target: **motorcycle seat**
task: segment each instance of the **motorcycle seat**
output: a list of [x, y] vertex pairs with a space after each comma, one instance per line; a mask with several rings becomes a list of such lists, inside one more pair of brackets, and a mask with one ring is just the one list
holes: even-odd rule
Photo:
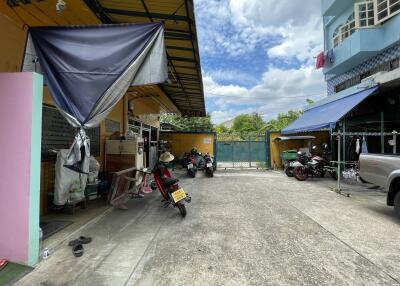
[[170, 179], [165, 179], [164, 181], [164, 185], [167, 187], [169, 187], [177, 183], [178, 181], [179, 183], [179, 180], [174, 178], [168, 178]]

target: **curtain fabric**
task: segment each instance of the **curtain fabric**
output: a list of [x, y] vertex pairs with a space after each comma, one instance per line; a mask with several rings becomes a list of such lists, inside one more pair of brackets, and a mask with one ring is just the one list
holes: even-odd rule
[[36, 27], [30, 28], [28, 33], [23, 67], [23, 71], [34, 71], [43, 73], [45, 81], [57, 107], [70, 124], [80, 130], [76, 136], [68, 160], [72, 164], [82, 160], [82, 154], [81, 149], [85, 151], [85, 156], [90, 157], [89, 141], [83, 129], [97, 127], [123, 96], [130, 86], [153, 84], [166, 82], [168, 78], [166, 54], [164, 40], [164, 28], [162, 23], [150, 23], [148, 24], [126, 24], [116, 25]]

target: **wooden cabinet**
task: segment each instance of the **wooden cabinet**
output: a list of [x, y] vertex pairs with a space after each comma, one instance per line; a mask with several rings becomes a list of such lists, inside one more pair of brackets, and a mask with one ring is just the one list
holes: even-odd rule
[[107, 170], [111, 173], [116, 172], [134, 167], [135, 165], [135, 155], [131, 154], [107, 154], [106, 157], [107, 166]]

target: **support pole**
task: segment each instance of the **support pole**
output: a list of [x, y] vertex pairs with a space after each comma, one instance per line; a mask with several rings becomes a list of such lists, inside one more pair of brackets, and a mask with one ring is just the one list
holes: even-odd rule
[[384, 114], [383, 110], [380, 114], [380, 124], [381, 140], [381, 153], [384, 154], [385, 152], [385, 146], [384, 129]]
[[338, 176], [337, 183], [337, 188], [336, 190], [339, 194], [341, 191], [341, 135], [339, 130], [337, 139], [338, 141], [338, 159], [337, 176]]
[[342, 134], [343, 141], [343, 145], [341, 149], [342, 149], [342, 159], [345, 163], [346, 159], [346, 121], [347, 120], [343, 119], [343, 136]]

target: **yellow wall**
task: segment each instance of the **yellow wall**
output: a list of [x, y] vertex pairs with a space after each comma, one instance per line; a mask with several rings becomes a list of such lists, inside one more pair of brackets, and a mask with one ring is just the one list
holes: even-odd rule
[[[288, 150], [298, 150], [299, 148], [308, 147], [309, 140], [291, 140], [278, 143], [275, 139], [280, 136], [285, 136], [277, 132], [270, 132], [270, 144], [271, 164], [273, 169], [278, 169], [282, 168], [282, 164], [281, 155], [282, 152]], [[329, 143], [330, 139], [329, 136], [329, 132], [314, 132], [298, 134], [296, 135], [303, 136], [314, 136], [317, 138], [312, 141], [312, 144], [318, 146], [317, 152], [321, 152], [320, 147], [321, 143]]]
[[160, 135], [160, 139], [163, 140], [168, 141], [167, 148], [176, 158], [180, 158], [185, 152], [189, 152], [193, 147], [197, 148], [199, 152], [206, 153], [207, 152], [214, 156], [214, 134], [204, 133], [177, 133], [161, 132]]
[[26, 35], [26, 31], [22, 30], [22, 25], [19, 25], [3, 14], [0, 14], [0, 34], [2, 39], [0, 46], [0, 72], [13, 72], [20, 71], [24, 50], [24, 46]]

